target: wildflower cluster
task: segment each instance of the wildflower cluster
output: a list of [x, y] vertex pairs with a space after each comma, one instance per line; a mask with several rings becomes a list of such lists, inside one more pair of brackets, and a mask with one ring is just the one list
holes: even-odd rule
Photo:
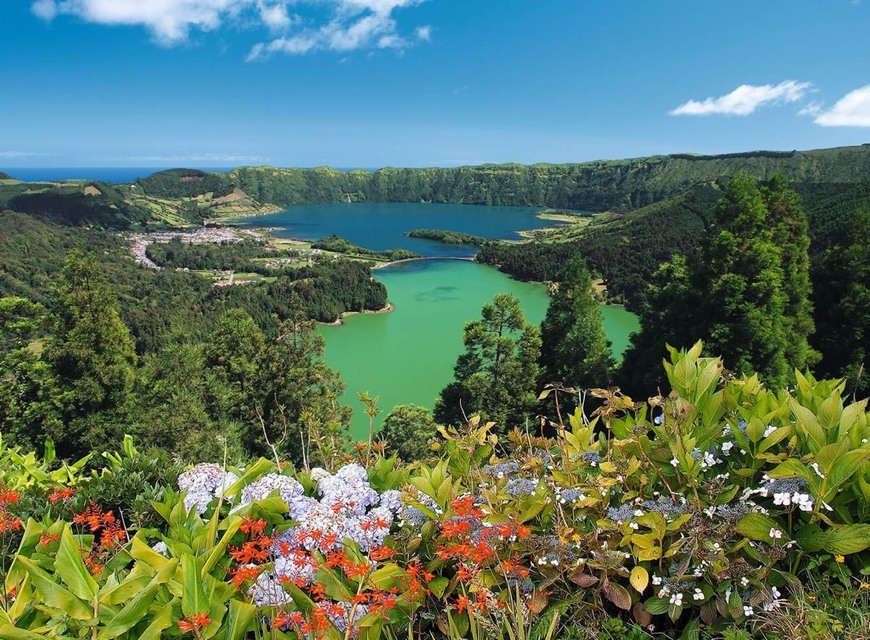
[[[111, 511], [106, 511], [91, 501], [84, 510], [73, 517], [73, 523], [80, 526], [85, 531], [94, 534], [94, 541], [83, 561], [91, 573], [96, 575], [101, 573], [106, 562], [119, 552], [127, 539], [127, 532], [123, 525]], [[41, 542], [46, 546], [45, 537]]]

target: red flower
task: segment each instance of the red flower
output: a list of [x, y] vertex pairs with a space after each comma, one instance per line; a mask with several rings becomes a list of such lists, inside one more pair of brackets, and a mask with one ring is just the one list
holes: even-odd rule
[[253, 566], [242, 566], [235, 570], [233, 577], [230, 581], [233, 584], [239, 589], [244, 582], [255, 579], [258, 577], [263, 567]]

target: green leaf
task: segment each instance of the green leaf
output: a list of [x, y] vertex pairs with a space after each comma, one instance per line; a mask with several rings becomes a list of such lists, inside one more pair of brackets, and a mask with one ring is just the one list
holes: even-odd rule
[[644, 610], [653, 615], [660, 615], [666, 613], [670, 607], [669, 600], [665, 598], [654, 597], [647, 600], [644, 604]]
[[700, 622], [698, 618], [695, 618], [688, 623], [684, 628], [682, 633], [680, 636], [680, 640], [699, 640], [700, 636]]
[[771, 542], [770, 529], [782, 529], [775, 521], [768, 517], [757, 513], [753, 513], [745, 516], [737, 523], [736, 530], [742, 535], [752, 540], [767, 542]]
[[822, 530], [816, 525], [812, 524], [808, 524], [799, 529], [795, 537], [796, 540], [802, 549], [807, 552], [814, 553], [821, 551], [825, 546], [827, 542], [828, 532]]
[[151, 617], [151, 622], [145, 630], [138, 636], [138, 640], [161, 640], [164, 636], [163, 631], [172, 626], [174, 617], [178, 615], [178, 607], [179, 603], [178, 598], [174, 598], [171, 602], [164, 606], [155, 614]]
[[828, 532], [826, 543], [826, 550], [831, 553], [838, 554], [847, 555], [861, 552], [870, 547], [870, 524], [852, 524], [837, 528]]
[[109, 640], [116, 638], [125, 633], [148, 617], [150, 609], [154, 603], [155, 597], [161, 586], [170, 580], [175, 574], [178, 564], [178, 559], [173, 559], [159, 572], [152, 579], [147, 586], [143, 589], [119, 611], [101, 631], [99, 636], [100, 640]]
[[11, 625], [0, 626], [0, 638], [7, 640], [51, 640], [50, 637], [30, 631], [16, 628]]
[[439, 576], [430, 581], [427, 586], [430, 591], [437, 597], [440, 598], [443, 594], [445, 590], [449, 583], [449, 579], [443, 576]]
[[200, 571], [201, 565], [197, 558], [190, 554], [184, 554], [181, 559], [182, 571], [182, 610], [185, 617], [189, 617], [199, 613], [207, 613], [210, 607], [203, 588], [202, 580]]
[[49, 607], [62, 611], [72, 618], [79, 620], [92, 620], [93, 612], [90, 605], [83, 602], [62, 586], [51, 576], [30, 559], [20, 556], [16, 560], [21, 563], [30, 575], [33, 586], [41, 598], [43, 603]]
[[248, 632], [254, 630], [254, 622], [257, 610], [255, 605], [235, 599], [232, 599], [229, 604], [229, 613], [226, 624], [226, 640], [244, 640]]
[[62, 531], [58, 550], [54, 565], [56, 573], [67, 586], [72, 594], [85, 601], [92, 601], [96, 595], [98, 587], [96, 582], [85, 566], [80, 551], [80, 544], [75, 540], [69, 527], [65, 527]]
[[834, 464], [828, 475], [828, 480], [827, 487], [824, 498], [825, 502], [831, 500], [839, 487], [863, 466], [870, 458], [870, 450], [864, 449], [857, 449], [849, 452], [841, 456]]
[[815, 414], [809, 409], [803, 406], [793, 398], [789, 398], [789, 404], [795, 416], [798, 431], [803, 434], [810, 446], [811, 451], [817, 451], [825, 445], [826, 441], [825, 434]]

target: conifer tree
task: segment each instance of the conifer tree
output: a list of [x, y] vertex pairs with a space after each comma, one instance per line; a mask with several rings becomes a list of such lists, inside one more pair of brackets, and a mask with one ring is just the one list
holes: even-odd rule
[[662, 381], [654, 371], [659, 368], [664, 342], [676, 347], [687, 347], [702, 338], [709, 354], [723, 357], [726, 366], [740, 373], [758, 372], [772, 387], [783, 387], [793, 367], [804, 368], [814, 360], [814, 352], [808, 347], [808, 337], [812, 330], [809, 295], [806, 220], [796, 194], [786, 188], [784, 180], [778, 177], [763, 192], [752, 177], [740, 174], [731, 181], [717, 209], [714, 223], [696, 252], [685, 259], [677, 257], [659, 270], [641, 317], [641, 332], [633, 337], [632, 345], [623, 362], [622, 372], [632, 391], [652, 391], [651, 385]]
[[575, 388], [605, 387], [609, 385], [612, 372], [615, 365], [604, 329], [600, 307], [593, 295], [591, 277], [581, 256], [575, 256], [568, 263], [561, 274], [557, 289], [551, 297], [546, 316], [541, 325], [540, 386], [556, 382]]
[[503, 430], [522, 425], [533, 413], [536, 403], [535, 386], [538, 375], [538, 362], [540, 351], [540, 336], [538, 328], [527, 321], [516, 297], [508, 294], [499, 294], [482, 308], [481, 319], [466, 324], [464, 330], [465, 352], [459, 356], [454, 371], [456, 380], [443, 389], [435, 407], [435, 420], [445, 424], [457, 424], [476, 414], [487, 420], [493, 421]]
[[52, 305], [53, 334], [46, 344], [45, 357], [54, 378], [65, 426], [53, 435], [60, 455], [82, 452], [103, 446], [107, 440], [122, 435], [113, 431], [117, 429], [114, 414], [124, 408], [130, 396], [135, 374], [136, 355], [133, 340], [118, 313], [116, 299], [94, 256], [74, 252], [68, 258], [59, 279]]

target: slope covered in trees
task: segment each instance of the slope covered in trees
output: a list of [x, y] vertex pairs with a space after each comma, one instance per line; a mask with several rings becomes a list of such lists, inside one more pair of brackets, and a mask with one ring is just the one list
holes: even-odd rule
[[854, 182], [856, 177], [870, 175], [870, 144], [857, 147], [787, 152], [753, 152], [712, 156], [676, 155], [609, 161], [605, 160], [578, 164], [500, 164], [445, 168], [385, 168], [374, 172], [361, 170], [341, 171], [328, 167], [309, 169], [262, 167], [241, 167], [224, 174], [182, 169], [161, 172], [136, 182], [147, 194], [167, 198], [193, 197], [208, 193], [227, 194], [236, 186], [261, 202], [282, 205], [357, 200], [375, 202], [433, 202], [554, 207], [575, 210], [604, 211], [630, 211], [665, 199], [696, 185], [730, 178], [742, 172], [766, 181], [779, 172], [793, 182]]

